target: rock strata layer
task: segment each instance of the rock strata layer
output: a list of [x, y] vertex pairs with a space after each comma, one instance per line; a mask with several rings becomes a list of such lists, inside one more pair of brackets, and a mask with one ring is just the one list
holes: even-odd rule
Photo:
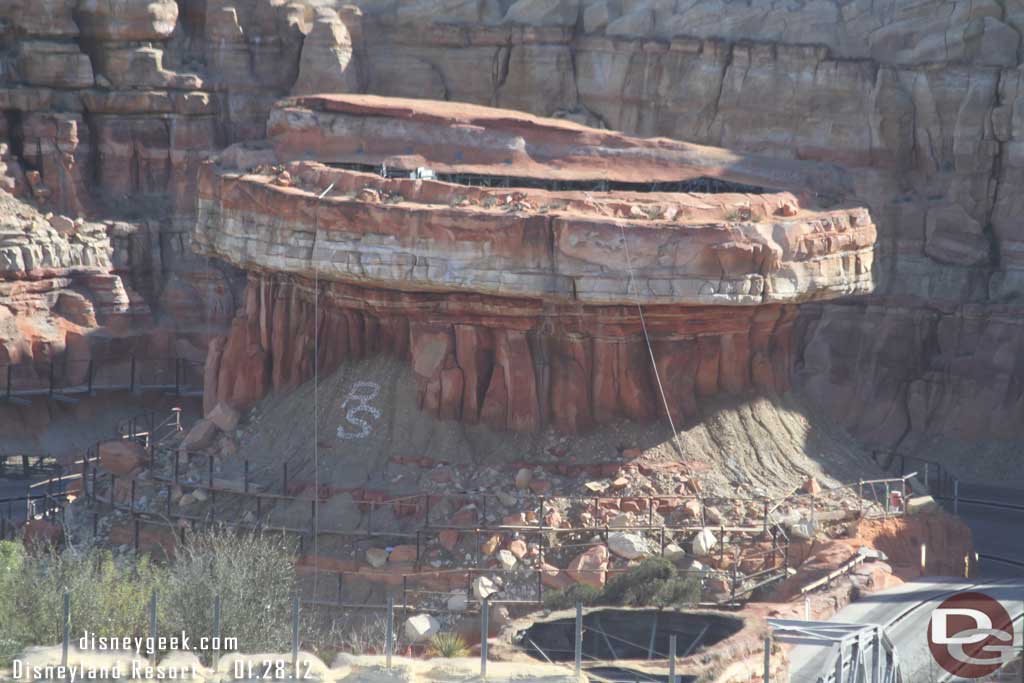
[[[234, 148], [202, 167], [195, 247], [251, 273], [246, 306], [225, 342], [212, 347], [207, 366], [208, 404], [226, 400], [245, 408], [271, 388], [291, 387], [311, 376], [313, 339], [319, 330], [320, 368], [327, 372], [343, 360], [385, 350], [410, 359], [418, 381], [422, 408], [438, 416], [517, 430], [535, 430], [549, 423], [572, 432], [616, 416], [650, 420], [664, 411], [656, 385], [660, 377], [673, 418], [695, 416], [698, 397], [757, 388], [774, 392], [786, 388], [790, 371], [792, 323], [797, 303], [871, 291], [875, 228], [865, 208], [803, 208], [793, 193], [566, 191], [514, 186], [524, 174], [538, 182], [579, 178], [593, 167], [572, 162], [576, 150], [586, 150], [594, 159], [618, 159], [606, 180], [632, 180], [658, 165], [663, 181], [690, 179], [707, 169], [728, 182], [733, 171], [721, 160], [771, 176], [771, 163], [722, 150], [689, 148], [673, 141], [644, 141], [499, 110], [355, 97], [333, 97], [326, 121], [286, 101], [273, 121], [274, 153]], [[295, 154], [291, 140], [322, 140], [326, 156], [344, 162], [362, 120], [391, 129], [388, 145], [420, 145], [413, 161], [431, 165], [432, 140], [418, 124], [424, 120], [449, 137], [473, 129], [460, 152], [469, 164], [501, 147], [524, 151], [504, 167], [512, 187], [498, 188], [427, 179], [393, 178], [307, 161], [277, 162]], [[785, 181], [804, 176], [796, 162], [783, 165]], [[458, 178], [459, 166], [451, 161], [441, 167]], [[681, 153], [691, 158], [690, 166], [670, 160]], [[314, 320], [314, 298], [320, 298], [321, 320]], [[404, 163], [392, 155], [379, 161]]]

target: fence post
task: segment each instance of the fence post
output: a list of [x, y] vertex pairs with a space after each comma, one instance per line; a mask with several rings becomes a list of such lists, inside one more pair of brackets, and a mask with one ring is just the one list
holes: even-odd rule
[[62, 649], [61, 666], [66, 667], [67, 665], [70, 639], [70, 594], [65, 586], [63, 594], [63, 636]]
[[93, 395], [94, 373], [94, 364], [93, 360], [89, 360], [87, 368], [87, 395]]
[[130, 393], [134, 393], [135, 391], [136, 360], [133, 354], [130, 359], [130, 380], [129, 385], [130, 389]]
[[150, 666], [155, 665], [156, 659], [156, 650], [155, 646], [157, 635], [157, 594], [156, 590], [153, 590], [150, 602], [150, 633], [151, 641], [154, 645], [150, 653]]
[[212, 667], [215, 671], [218, 665], [221, 651], [221, 595], [216, 594], [214, 604], [214, 629], [215, 647], [213, 657]]
[[283, 465], [283, 474], [282, 493], [287, 496], [288, 488], [288, 465], [286, 461]]
[[764, 637], [764, 660], [763, 683], [770, 683], [771, 656], [772, 639], [770, 635]]
[[481, 604], [481, 646], [480, 675], [481, 679], [486, 679], [487, 673], [488, 644], [489, 628], [489, 597], [483, 597]]
[[394, 647], [394, 597], [387, 597], [387, 603], [386, 626], [385, 655], [386, 662], [386, 670], [390, 673], [392, 666], [392, 658]]
[[676, 674], [677, 637], [674, 633], [669, 636], [669, 683], [677, 683]]
[[249, 460], [245, 458], [243, 466], [243, 489], [244, 493], [248, 494], [249, 490]]
[[576, 612], [575, 619], [574, 661], [574, 669], [577, 680], [581, 676], [582, 655], [582, 633], [583, 629], [582, 608], [582, 601], [577, 601], [575, 607]]
[[299, 645], [299, 621], [300, 599], [297, 594], [293, 599], [292, 622], [292, 669], [293, 675], [297, 676]]
[[959, 499], [959, 480], [954, 479], [953, 484], [953, 499], [954, 515], [958, 515]]

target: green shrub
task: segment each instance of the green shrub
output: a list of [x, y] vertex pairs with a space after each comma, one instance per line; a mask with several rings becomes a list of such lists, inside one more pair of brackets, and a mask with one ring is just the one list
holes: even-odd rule
[[469, 656], [470, 652], [469, 648], [465, 641], [460, 635], [453, 633], [438, 633], [431, 638], [427, 652], [428, 656], [433, 657], [453, 658]]
[[581, 584], [575, 584], [565, 589], [547, 593], [544, 597], [544, 608], [550, 610], [568, 609], [574, 607], [577, 602], [581, 602], [585, 606], [596, 604], [602, 595], [600, 590], [590, 586]]
[[283, 651], [290, 646], [292, 603], [297, 588], [291, 549], [282, 534], [262, 533], [235, 533], [225, 529], [215, 529], [191, 535], [177, 550], [167, 584], [167, 598], [163, 621], [172, 633], [182, 630], [192, 634], [214, 634], [214, 603], [217, 595], [221, 596], [221, 635], [226, 638], [237, 638], [238, 649], [249, 652]]
[[594, 605], [648, 607], [666, 607], [693, 604], [699, 601], [701, 594], [700, 581], [695, 578], [679, 574], [677, 569], [671, 561], [659, 557], [647, 559], [629, 570], [610, 579], [602, 591], [579, 584], [545, 595], [544, 608], [553, 610], [573, 608], [578, 600], [585, 606]]

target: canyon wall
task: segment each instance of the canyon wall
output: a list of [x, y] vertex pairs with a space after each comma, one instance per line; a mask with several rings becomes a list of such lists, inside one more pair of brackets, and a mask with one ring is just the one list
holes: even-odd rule
[[[0, 7], [0, 108], [13, 155], [25, 169], [39, 171], [34, 197], [55, 212], [107, 211], [143, 194], [169, 208], [158, 229], [165, 259], [158, 276], [182, 302], [201, 300], [206, 288], [222, 292], [222, 308], [235, 305], [223, 276], [215, 271], [206, 286], [186, 282], [206, 266], [186, 265], [190, 207], [192, 171], [207, 151], [236, 141], [263, 138], [270, 104], [282, 95], [326, 89], [466, 101], [561, 116], [641, 135], [659, 135], [779, 157], [835, 161], [849, 169], [879, 228], [878, 290], [871, 300], [804, 305], [795, 326], [795, 378], [809, 395], [859, 436], [878, 445], [910, 444], [923, 432], [968, 439], [1020, 438], [1022, 314], [1020, 195], [1011, 190], [1024, 176], [1021, 50], [1024, 4], [1020, 0], [899, 2], [838, 1], [552, 0], [365, 0], [356, 7], [329, 1], [147, 0], [100, 3], [83, 0], [18, 1]], [[159, 313], [167, 295], [149, 299]]]

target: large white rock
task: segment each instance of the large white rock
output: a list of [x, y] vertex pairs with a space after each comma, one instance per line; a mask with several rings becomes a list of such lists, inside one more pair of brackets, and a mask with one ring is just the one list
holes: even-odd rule
[[623, 558], [632, 560], [647, 556], [649, 553], [649, 546], [646, 539], [637, 534], [625, 532], [613, 532], [608, 535], [608, 547], [611, 552], [616, 555]]
[[684, 549], [675, 543], [670, 543], [665, 546], [663, 555], [667, 559], [674, 562], [679, 561], [685, 558], [686, 554]]
[[501, 567], [506, 570], [514, 568], [517, 563], [517, 559], [511, 551], [506, 549], [502, 549], [497, 552], [496, 557]]
[[473, 596], [478, 600], [483, 600], [498, 592], [498, 589], [493, 580], [485, 576], [478, 576], [472, 583]]
[[719, 541], [710, 529], [705, 528], [698, 532], [692, 542], [693, 551], [696, 556], [707, 556]]
[[440, 624], [435, 618], [428, 614], [419, 614], [408, 618], [405, 624], [405, 633], [409, 642], [414, 643], [428, 639], [440, 631]]
[[468, 604], [468, 597], [465, 591], [454, 591], [447, 600], [447, 608], [453, 612], [457, 612], [466, 611]]

